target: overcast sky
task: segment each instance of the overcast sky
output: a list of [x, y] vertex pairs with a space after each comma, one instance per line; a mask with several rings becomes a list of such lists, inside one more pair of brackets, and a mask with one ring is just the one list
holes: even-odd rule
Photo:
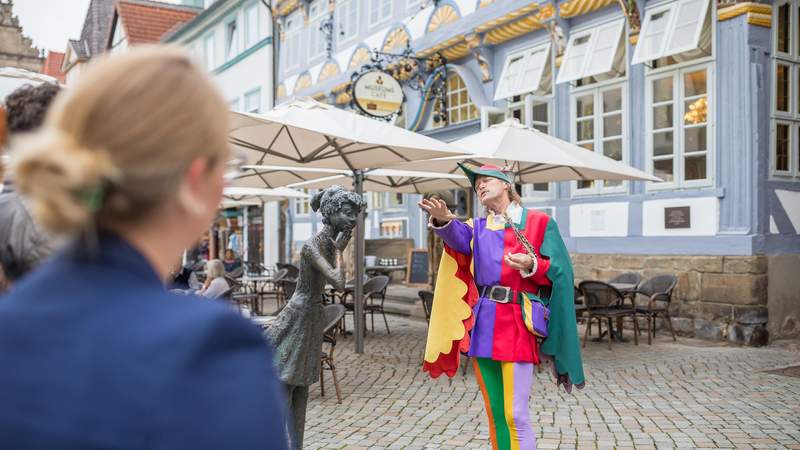
[[[14, 0], [14, 12], [19, 19], [24, 34], [33, 39], [34, 45], [41, 49], [51, 50], [62, 52], [66, 49], [67, 40], [71, 38], [78, 38], [80, 33], [90, 0]], [[161, 0], [167, 3], [180, 3], [180, 0]]]
[[15, 0], [14, 5], [14, 12], [17, 16], [23, 29], [23, 34], [33, 39], [34, 45], [41, 49], [63, 52], [66, 48], [67, 39], [79, 37], [89, 0]]

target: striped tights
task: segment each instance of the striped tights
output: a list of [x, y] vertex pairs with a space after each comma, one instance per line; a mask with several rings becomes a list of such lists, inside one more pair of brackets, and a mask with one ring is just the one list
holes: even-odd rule
[[486, 358], [473, 358], [473, 364], [477, 380], [484, 398], [488, 417], [490, 436], [493, 450], [536, 450], [536, 438], [529, 419], [528, 400], [533, 381], [534, 371], [534, 364], [521, 362], [501, 362]]

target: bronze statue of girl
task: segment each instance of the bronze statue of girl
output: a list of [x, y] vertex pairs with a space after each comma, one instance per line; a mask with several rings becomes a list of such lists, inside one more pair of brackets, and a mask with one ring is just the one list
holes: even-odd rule
[[292, 446], [296, 449], [302, 449], [305, 416], [309, 386], [317, 382], [319, 378], [324, 323], [323, 296], [326, 282], [339, 291], [344, 290], [345, 280], [340, 270], [336, 267], [337, 253], [343, 251], [349, 242], [360, 211], [365, 206], [361, 197], [338, 186], [332, 186], [316, 194], [311, 201], [312, 210], [321, 212], [324, 228], [304, 244], [301, 251], [300, 271], [295, 291], [286, 306], [264, 332], [275, 347], [275, 361], [281, 380], [285, 383], [293, 431]]

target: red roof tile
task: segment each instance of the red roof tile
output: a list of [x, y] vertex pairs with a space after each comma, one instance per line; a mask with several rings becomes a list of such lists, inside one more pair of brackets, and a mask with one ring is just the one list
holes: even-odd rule
[[61, 70], [64, 57], [64, 53], [48, 51], [43, 68], [42, 73], [57, 79], [61, 84], [65, 84], [65, 74]]
[[130, 44], [156, 43], [160, 41], [161, 37], [169, 31], [195, 17], [202, 10], [198, 9], [161, 3], [152, 1], [132, 0], [120, 0], [117, 4], [118, 26], [121, 21]]

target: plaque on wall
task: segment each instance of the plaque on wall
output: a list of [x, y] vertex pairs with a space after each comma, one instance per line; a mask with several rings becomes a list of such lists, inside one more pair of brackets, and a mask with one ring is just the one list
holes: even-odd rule
[[682, 206], [680, 207], [666, 207], [664, 210], [665, 229], [683, 229], [691, 227], [690, 216], [690, 206]]

